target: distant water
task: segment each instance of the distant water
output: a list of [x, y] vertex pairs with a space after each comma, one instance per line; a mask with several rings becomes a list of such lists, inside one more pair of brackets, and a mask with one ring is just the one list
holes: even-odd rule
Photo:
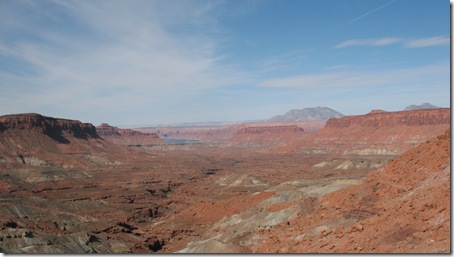
[[177, 139], [162, 137], [166, 142], [171, 143], [184, 143], [199, 142], [200, 140], [183, 139]]

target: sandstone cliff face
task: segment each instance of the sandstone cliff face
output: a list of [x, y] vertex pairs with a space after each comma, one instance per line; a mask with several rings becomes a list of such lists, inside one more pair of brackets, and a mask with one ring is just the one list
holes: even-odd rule
[[84, 139], [92, 138], [94, 139], [99, 137], [94, 126], [89, 123], [83, 123], [76, 120], [60, 119], [48, 117], [33, 113], [26, 114], [10, 115], [0, 116], [0, 132], [3, 132], [9, 129], [20, 129], [31, 130], [43, 133], [48, 136], [55, 139], [59, 139], [64, 132], [76, 137]]
[[438, 108], [438, 109], [392, 112], [381, 112], [373, 111], [370, 113], [365, 115], [351, 116], [340, 118], [334, 118], [327, 121], [325, 128], [331, 129], [346, 128], [353, 126], [368, 127], [377, 127], [396, 126], [400, 125], [411, 126], [436, 125], [441, 124], [450, 124], [450, 112], [449, 108]]
[[121, 164], [126, 162], [128, 157], [124, 154], [129, 150], [105, 141], [97, 135], [95, 126], [89, 123], [85, 123], [75, 120], [61, 119], [43, 116], [39, 114], [32, 113], [30, 114], [21, 114], [0, 116], [0, 156], [1, 164], [5, 166], [18, 165], [41, 166], [50, 166], [54, 165], [69, 168], [75, 167], [82, 168], [109, 164]]
[[128, 145], [147, 145], [162, 144], [167, 143], [162, 139], [155, 133], [144, 133], [130, 129], [122, 129], [108, 125], [110, 124], [103, 123], [95, 128], [99, 136], [106, 140], [119, 144]]
[[298, 148], [312, 148], [316, 150], [320, 150], [350, 154], [356, 154], [367, 155], [377, 153], [393, 155], [399, 154], [418, 145], [419, 144], [440, 134], [450, 127], [450, 108], [438, 108], [438, 109], [403, 111], [394, 112], [374, 111], [364, 115], [350, 116], [328, 120], [324, 128], [304, 143], [304, 145], [299, 144]]

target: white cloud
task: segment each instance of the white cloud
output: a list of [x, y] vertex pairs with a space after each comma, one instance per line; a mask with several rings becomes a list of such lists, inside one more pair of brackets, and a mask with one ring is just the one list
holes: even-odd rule
[[437, 37], [424, 38], [420, 39], [408, 40], [404, 45], [404, 47], [411, 48], [417, 48], [435, 46], [445, 45], [449, 45], [450, 43], [450, 38], [447, 36], [435, 36]]
[[368, 46], [383, 46], [392, 44], [396, 44], [402, 40], [398, 38], [386, 37], [388, 38], [367, 39], [355, 39], [344, 41], [335, 46], [335, 48], [341, 48], [353, 46], [363, 46], [361, 45]]
[[306, 90], [321, 88], [328, 90], [333, 89], [349, 89], [382, 86], [394, 85], [398, 88], [402, 87], [406, 87], [411, 84], [418, 85], [424, 84], [435, 78], [438, 82], [440, 75], [449, 75], [449, 66], [443, 65], [433, 65], [433, 66], [381, 71], [371, 71], [359, 72], [355, 71], [337, 72], [331, 72], [315, 74], [305, 74], [283, 78], [266, 80], [258, 83], [257, 86], [262, 87], [285, 88], [289, 89]]
[[415, 39], [406, 39], [390, 37], [370, 39], [353, 39], [344, 41], [336, 45], [335, 48], [341, 48], [355, 46], [384, 46], [394, 44], [399, 44], [407, 48], [417, 48], [435, 46], [446, 45], [450, 45], [450, 38], [447, 36], [438, 36], [434, 37]]

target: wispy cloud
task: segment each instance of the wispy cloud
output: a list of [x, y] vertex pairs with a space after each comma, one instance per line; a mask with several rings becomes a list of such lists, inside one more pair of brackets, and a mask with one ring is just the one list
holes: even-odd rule
[[406, 48], [418, 48], [435, 46], [448, 45], [450, 44], [450, 40], [449, 36], [437, 36], [435, 37], [424, 38], [416, 39], [409, 39], [389, 37], [382, 38], [366, 39], [353, 39], [344, 41], [336, 45], [335, 48], [342, 48], [354, 46], [383, 46], [395, 44], [398, 44]]
[[386, 37], [386, 38], [366, 39], [355, 39], [344, 41], [335, 46], [335, 48], [341, 48], [353, 46], [383, 46], [392, 44], [396, 44], [402, 40], [400, 38]]
[[365, 13], [361, 15], [346, 23], [345, 25], [348, 25], [353, 23], [371, 14], [380, 10], [393, 3], [397, 1], [398, 0], [391, 0], [383, 5]]
[[30, 37], [26, 38], [3, 37], [0, 41], [0, 58], [5, 59], [12, 63], [20, 63], [22, 71], [25, 67], [31, 73], [18, 75], [15, 70], [0, 68], [0, 90], [5, 93], [0, 94], [0, 102], [7, 103], [15, 100], [16, 105], [10, 112], [25, 112], [42, 110], [48, 106], [61, 113], [50, 113], [49, 115], [80, 112], [87, 115], [79, 118], [92, 119], [93, 110], [99, 111], [98, 116], [109, 117], [115, 115], [116, 110], [143, 110], [150, 109], [150, 116], [157, 115], [160, 104], [184, 101], [200, 96], [209, 90], [236, 83], [242, 79], [238, 76], [231, 76], [232, 69], [221, 64], [222, 57], [217, 50], [219, 43], [212, 15], [214, 2], [203, 3], [198, 1], [173, 2], [161, 1], [126, 2], [120, 1], [70, 1], [62, 2], [54, 0], [44, 3], [48, 10], [43, 9], [44, 5], [36, 4], [12, 6], [10, 15], [15, 15], [14, 24], [8, 21], [8, 15], [0, 19], [0, 23], [9, 22], [8, 28], [0, 25], [0, 32], [11, 33], [15, 28]]
[[283, 78], [266, 80], [259, 82], [256, 86], [263, 87], [284, 88], [298, 90], [309, 90], [317, 88], [323, 88], [324, 90], [337, 89], [351, 89], [393, 85], [397, 88], [402, 87], [406, 87], [410, 84], [419, 85], [423, 85], [432, 79], [439, 80], [440, 75], [444, 75], [449, 74], [449, 66], [443, 65], [434, 65], [431, 66], [403, 69], [380, 71], [366, 71], [360, 72], [356, 71], [336, 72], [338, 71], [314, 74], [305, 74]]
[[409, 40], [405, 42], [404, 47], [411, 48], [418, 48], [434, 46], [447, 45], [451, 44], [450, 43], [450, 38], [447, 36], [438, 36], [434, 37], [426, 38], [419, 39]]

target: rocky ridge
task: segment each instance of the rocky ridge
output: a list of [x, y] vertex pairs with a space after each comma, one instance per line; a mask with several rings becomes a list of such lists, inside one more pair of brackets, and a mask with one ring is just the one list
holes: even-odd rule
[[64, 139], [62, 133], [67, 133], [77, 138], [87, 139], [90, 138], [95, 139], [100, 138], [96, 132], [96, 128], [90, 123], [85, 123], [75, 120], [53, 118], [34, 113], [28, 113], [26, 114], [10, 115], [0, 116], [0, 132], [12, 129], [23, 129], [30, 130], [42, 133], [52, 138], [62, 141]]
[[450, 127], [450, 108], [437, 108], [439, 109], [388, 112], [376, 110], [364, 115], [350, 116], [339, 118], [334, 118], [327, 121], [324, 128], [313, 135], [303, 142], [296, 142], [290, 147], [294, 150], [298, 151], [339, 152], [337, 153], [368, 155], [374, 154], [391, 155], [397, 155], [416, 146], [421, 143], [442, 133]]
[[106, 140], [119, 144], [127, 145], [132, 146], [152, 145], [161, 144], [166, 144], [166, 142], [162, 139], [155, 133], [142, 133], [142, 132], [130, 129], [123, 129], [115, 127], [105, 123], [103, 123], [95, 128], [99, 136]]
[[334, 118], [328, 120], [325, 126], [326, 129], [330, 129], [347, 128], [352, 126], [369, 127], [383, 127], [403, 125], [410, 126], [418, 126], [431, 125], [446, 124], [450, 124], [450, 112], [448, 108], [437, 108], [437, 109], [410, 111], [389, 112], [381, 111], [373, 111], [366, 115], [348, 116], [341, 118]]
[[43, 115], [33, 113], [31, 114], [21, 114], [0, 116], [0, 160], [6, 168], [13, 168], [18, 165], [37, 166], [57, 166], [67, 168], [72, 168], [76, 167], [83, 168], [108, 164], [109, 165], [123, 164], [137, 157], [130, 158], [124, 153], [128, 151], [128, 148], [113, 144], [104, 140], [97, 134], [95, 126], [89, 123], [85, 123], [75, 120], [62, 119], [43, 116]]

